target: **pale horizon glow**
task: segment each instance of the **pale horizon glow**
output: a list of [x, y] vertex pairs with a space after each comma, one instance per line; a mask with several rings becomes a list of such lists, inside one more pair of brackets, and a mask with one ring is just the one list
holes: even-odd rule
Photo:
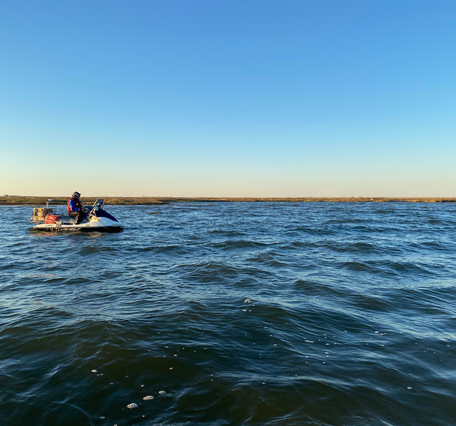
[[350, 0], [346, 1], [192, 0], [138, 0], [134, 2], [107, 0], [4, 2], [0, 7], [1, 56], [0, 79], [0, 194], [62, 196], [78, 191], [85, 196], [239, 197], [456, 197], [456, 59], [453, 53], [456, 36], [456, 2]]

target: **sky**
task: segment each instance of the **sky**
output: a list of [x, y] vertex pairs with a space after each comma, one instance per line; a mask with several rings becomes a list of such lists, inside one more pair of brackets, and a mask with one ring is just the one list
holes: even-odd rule
[[78, 191], [84, 196], [268, 197], [395, 196], [456, 196], [456, 1], [452, 0], [128, 0], [0, 1], [0, 194], [62, 196]]

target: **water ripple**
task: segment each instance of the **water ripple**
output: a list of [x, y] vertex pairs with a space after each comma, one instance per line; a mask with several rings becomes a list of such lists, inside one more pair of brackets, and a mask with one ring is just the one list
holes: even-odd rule
[[456, 417], [455, 370], [453, 366], [456, 353], [456, 305], [455, 301], [456, 207], [449, 204], [305, 203], [186, 203], [155, 206], [114, 206], [108, 209], [126, 225], [123, 234], [72, 234], [38, 233], [30, 230], [28, 207], [1, 208], [3, 215], [0, 232], [0, 413], [2, 426], [22, 424], [47, 425], [205, 424], [318, 425], [450, 425]]

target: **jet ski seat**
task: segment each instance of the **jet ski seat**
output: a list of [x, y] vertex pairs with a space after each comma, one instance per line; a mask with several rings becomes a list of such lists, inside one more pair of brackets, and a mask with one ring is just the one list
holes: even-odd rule
[[64, 215], [60, 217], [60, 220], [63, 222], [69, 223], [76, 224], [77, 221], [76, 218], [74, 218], [68, 215]]

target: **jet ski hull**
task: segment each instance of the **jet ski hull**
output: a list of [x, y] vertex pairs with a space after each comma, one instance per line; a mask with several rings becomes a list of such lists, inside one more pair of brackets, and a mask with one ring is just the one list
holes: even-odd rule
[[32, 228], [39, 231], [43, 231], [70, 232], [122, 232], [123, 228], [121, 224], [117, 221], [113, 221], [107, 218], [100, 217], [95, 220], [88, 222], [83, 222], [79, 224], [72, 223], [60, 221], [54, 222], [56, 223], [47, 224], [43, 223], [35, 226]]

